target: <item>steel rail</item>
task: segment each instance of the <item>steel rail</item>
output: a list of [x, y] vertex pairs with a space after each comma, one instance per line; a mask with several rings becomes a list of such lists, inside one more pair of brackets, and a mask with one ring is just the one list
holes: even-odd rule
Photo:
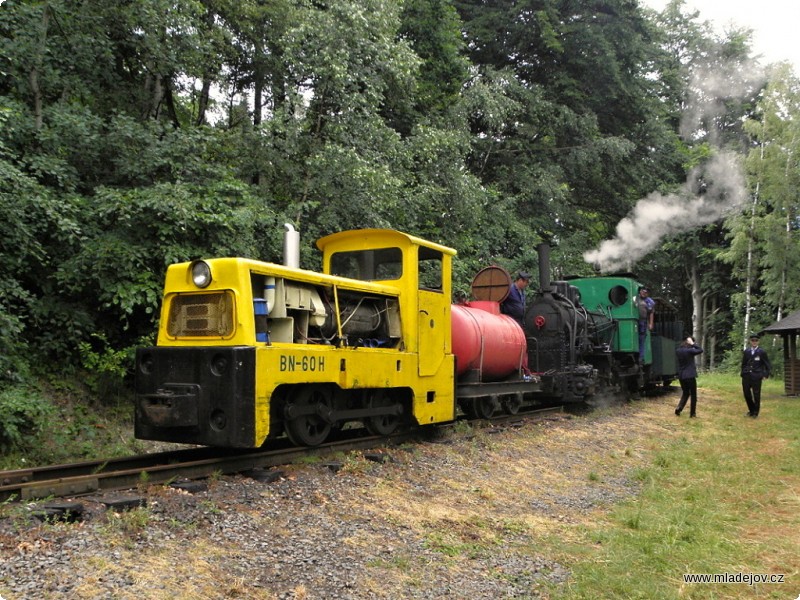
[[202, 448], [164, 452], [111, 460], [51, 466], [17, 471], [0, 471], [0, 502], [84, 495], [95, 493], [131, 489], [141, 485], [168, 483], [180, 479], [201, 479], [217, 474], [227, 474], [287, 464], [302, 457], [323, 456], [345, 451], [374, 448], [378, 445], [395, 445], [419, 437], [418, 432], [397, 433], [388, 437], [372, 436], [327, 443], [314, 448], [254, 449], [232, 451], [228, 449]]
[[[169, 483], [181, 479], [201, 479], [217, 474], [224, 475], [284, 465], [301, 458], [312, 456], [327, 456], [346, 451], [373, 449], [383, 446], [395, 446], [405, 442], [424, 438], [426, 430], [415, 429], [386, 436], [357, 436], [358, 430], [351, 438], [328, 442], [316, 447], [292, 447], [261, 449], [239, 449], [200, 447], [111, 459], [40, 467], [0, 472], [0, 503], [6, 502], [78, 496], [137, 488], [142, 485]], [[562, 411], [560, 406], [524, 412], [514, 415], [502, 415], [482, 422], [500, 425], [533, 417], [539, 417]], [[437, 428], [437, 433], [446, 430], [445, 426]]]

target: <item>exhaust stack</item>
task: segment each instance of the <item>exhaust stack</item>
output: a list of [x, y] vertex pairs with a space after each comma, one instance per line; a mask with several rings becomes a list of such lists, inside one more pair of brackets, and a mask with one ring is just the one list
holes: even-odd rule
[[538, 256], [540, 290], [542, 293], [551, 292], [550, 263], [550, 246], [546, 243], [540, 243], [536, 248]]
[[300, 266], [299, 252], [300, 252], [299, 246], [300, 240], [298, 231], [296, 231], [293, 225], [289, 223], [284, 224], [285, 229], [283, 255], [284, 253], [284, 266], [294, 268], [299, 268]]

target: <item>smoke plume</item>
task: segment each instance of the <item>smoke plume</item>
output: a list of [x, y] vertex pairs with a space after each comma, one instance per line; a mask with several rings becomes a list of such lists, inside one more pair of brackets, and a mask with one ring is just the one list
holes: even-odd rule
[[[635, 262], [661, 244], [662, 239], [714, 222], [741, 209], [748, 197], [739, 156], [719, 149], [708, 162], [690, 173], [680, 192], [667, 196], [656, 192], [638, 201], [632, 212], [617, 225], [614, 238], [601, 243], [597, 249], [584, 253], [584, 259], [604, 272], [631, 270]], [[679, 131], [684, 139], [702, 139], [717, 147], [717, 123], [723, 121], [726, 106], [740, 98], [751, 97], [764, 79], [763, 70], [756, 65], [747, 65], [738, 62], [716, 65], [713, 69], [695, 69], [689, 88], [689, 98]]]
[[634, 262], [658, 246], [663, 238], [714, 222], [742, 207], [747, 198], [744, 177], [736, 156], [730, 153], [719, 153], [706, 164], [692, 172], [680, 194], [666, 195], [654, 192], [638, 202], [631, 214], [618, 223], [615, 237], [601, 243], [598, 249], [584, 253], [584, 259], [588, 262], [598, 265], [601, 271], [631, 270]]

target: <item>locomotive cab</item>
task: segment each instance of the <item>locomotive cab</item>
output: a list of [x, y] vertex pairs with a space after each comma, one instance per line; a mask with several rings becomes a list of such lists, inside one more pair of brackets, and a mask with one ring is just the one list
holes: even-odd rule
[[683, 324], [676, 320], [677, 311], [663, 300], [655, 299], [654, 329], [645, 331], [644, 348], [644, 361], [639, 361], [639, 349], [640, 343], [638, 325], [640, 313], [638, 304], [641, 300], [638, 292], [642, 285], [633, 275], [624, 273], [616, 275], [571, 279], [570, 283], [579, 289], [585, 306], [593, 321], [598, 324], [596, 338], [610, 350], [610, 359], [605, 354], [593, 354], [591, 360], [607, 378], [609, 385], [620, 384], [632, 392], [656, 383], [668, 384], [674, 377], [676, 371], [675, 350]]

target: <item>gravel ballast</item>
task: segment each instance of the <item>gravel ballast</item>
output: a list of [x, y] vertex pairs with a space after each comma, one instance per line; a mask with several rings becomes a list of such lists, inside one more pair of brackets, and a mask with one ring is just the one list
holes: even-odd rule
[[630, 498], [640, 490], [633, 473], [647, 462], [648, 440], [673, 433], [676, 424], [670, 418], [671, 396], [623, 405], [581, 416], [559, 415], [492, 429], [461, 427], [435, 441], [385, 449], [388, 461], [369, 460], [360, 452], [337, 458], [338, 464], [311, 461], [284, 467], [272, 482], [244, 476], [219, 477], [192, 491], [159, 486], [130, 492], [141, 496], [143, 506], [127, 511], [107, 509], [101, 498], [75, 499], [85, 509], [75, 522], [41, 522], [30, 516], [43, 505], [5, 505], [0, 513], [0, 596], [5, 600], [35, 598], [141, 599], [148, 598], [368, 599], [373, 598], [546, 598], [548, 588], [569, 582], [571, 566], [542, 550], [553, 547], [553, 536], [570, 537], [576, 528], [594, 521], [616, 503]]

